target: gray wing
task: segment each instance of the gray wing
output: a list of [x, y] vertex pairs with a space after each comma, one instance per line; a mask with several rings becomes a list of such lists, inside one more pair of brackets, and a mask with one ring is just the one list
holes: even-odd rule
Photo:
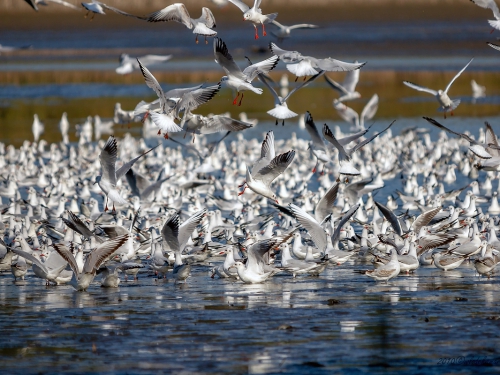
[[232, 75], [244, 80], [245, 77], [229, 52], [225, 43], [220, 38], [216, 37], [214, 40], [214, 50], [215, 60], [223, 69], [228, 75]]
[[382, 204], [378, 202], [375, 201], [376, 206], [377, 206], [384, 216], [389, 222], [393, 228], [396, 233], [400, 236], [403, 234], [402, 228], [398, 218], [392, 211]]
[[[68, 2], [61, 0], [44, 0], [47, 1], [61, 5], [80, 11], [82, 9]], [[102, 5], [105, 5], [101, 3], [99, 3]]]
[[298, 24], [294, 25], [287, 27], [292, 30], [295, 29], [310, 29], [319, 28], [319, 26], [318, 25], [310, 24]]
[[412, 225], [414, 232], [418, 234], [421, 228], [424, 226], [428, 225], [432, 219], [436, 216], [439, 211], [441, 211], [441, 207], [436, 207], [436, 208], [426, 211], [428, 212], [423, 213], [416, 218]]
[[373, 135], [369, 138], [359, 143], [354, 147], [351, 150], [351, 152], [354, 152], [360, 149], [372, 141], [376, 138], [381, 134], [388, 130], [395, 122], [397, 120], [395, 120], [391, 123], [390, 123], [388, 127], [387, 127], [383, 130]]
[[88, 255], [83, 268], [83, 273], [95, 273], [98, 268], [114, 253], [122, 246], [128, 241], [129, 235], [127, 234], [107, 241], [101, 244], [94, 250]]
[[265, 167], [260, 170], [252, 177], [257, 180], [261, 180], [268, 187], [279, 175], [283, 173], [293, 160], [296, 151], [292, 150], [285, 153], [281, 154], [277, 156]]
[[180, 101], [176, 105], [176, 116], [178, 116], [180, 112], [185, 111], [190, 111], [195, 109], [199, 106], [207, 102], [213, 98], [219, 91], [221, 87], [220, 82], [219, 84], [191, 91], [183, 95]]
[[164, 22], [173, 21], [178, 22], [184, 24], [187, 28], [192, 29], [193, 25], [192, 20], [187, 9], [185, 5], [181, 3], [175, 3], [160, 10], [152, 13], [148, 16], [146, 18], [148, 22]]
[[[101, 2], [95, 1], [104, 8], [114, 12], [121, 15], [138, 19], [143, 20], [147, 20], [147, 17], [143, 17], [130, 14], [114, 7], [107, 5]], [[53, 1], [55, 0], [51, 0], [49, 1]]]
[[154, 147], [135, 158], [134, 158], [127, 162], [122, 165], [116, 172], [116, 176], [117, 180], [118, 180], [126, 174], [130, 169], [139, 159], [147, 154], [159, 146]]
[[110, 225], [108, 226], [99, 226], [100, 229], [109, 237], [113, 239], [118, 237], [121, 236], [129, 234], [129, 231], [123, 227], [114, 225]]
[[349, 209], [348, 212], [345, 213], [342, 218], [337, 225], [337, 226], [331, 238], [332, 240], [332, 244], [334, 244], [337, 242], [340, 235], [340, 231], [345, 224], [356, 212], [360, 206], [361, 205], [357, 204]]
[[318, 67], [322, 70], [327, 71], [351, 71], [357, 69], [359, 69], [367, 63], [349, 63], [338, 60], [331, 58], [327, 58], [325, 59], [314, 59], [316, 63], [317, 67]]
[[340, 117], [345, 121], [349, 123], [350, 123], [356, 127], [359, 125], [359, 117], [358, 113], [351, 108], [347, 106], [342, 102], [337, 100], [334, 100], [333, 106], [336, 110]]
[[202, 10], [202, 17], [206, 26], [211, 29], [216, 27], [216, 22], [214, 17], [212, 13], [209, 8], [205, 7], [203, 7]]
[[180, 249], [183, 250], [195, 228], [200, 224], [206, 214], [207, 210], [203, 208], [203, 210], [197, 212], [184, 222], [182, 224], [179, 229], [179, 234], [178, 236]]
[[78, 266], [74, 257], [70, 249], [68, 249], [64, 244], [58, 243], [60, 244], [54, 244], [52, 245], [54, 248], [65, 261], [67, 261], [70, 267], [74, 273], [77, 278], [79, 274], [78, 267]]
[[456, 74], [447, 86], [444, 92], [445, 93], [447, 93], [451, 87], [451, 86], [456, 79], [464, 72], [466, 68], [470, 65], [474, 58], [473, 58]]
[[94, 235], [92, 231], [86, 226], [84, 222], [80, 220], [78, 216], [77, 216], [72, 212], [68, 210], [68, 219], [62, 218], [63, 222], [70, 228], [85, 237], [89, 238], [93, 236]]
[[298, 52], [296, 51], [287, 51], [280, 48], [274, 43], [270, 43], [270, 49], [273, 54], [277, 56], [285, 63], [297, 63], [303, 60], [304, 56]]
[[339, 144], [340, 144], [343, 146], [345, 146], [361, 137], [368, 132], [370, 128], [359, 131], [359, 132], [349, 136], [339, 139], [338, 140]]
[[180, 218], [177, 213], [172, 216], [169, 219], [164, 225], [161, 231], [161, 235], [163, 239], [168, 246], [170, 250], [175, 251], [180, 251], [179, 239], [178, 238], [179, 234]]
[[472, 145], [477, 144], [478, 144], [478, 142], [467, 135], [465, 134], [456, 132], [446, 127], [435, 120], [431, 118], [426, 117], [422, 117], [426, 120], [433, 125], [445, 131], [453, 134], [465, 139], [471, 143]]
[[342, 95], [348, 95], [349, 93], [349, 91], [342, 85], [338, 83], [326, 75], [324, 76], [326, 81], [333, 89], [337, 91]]
[[308, 110], [306, 113], [305, 120], [305, 125], [306, 129], [310, 136], [314, 145], [319, 148], [324, 149], [325, 145], [323, 140], [318, 131], [311, 114]]
[[243, 2], [239, 0], [229, 0], [229, 2], [233, 3], [235, 5], [244, 13], [245, 13], [251, 8]]
[[324, 195], [319, 201], [316, 206], [314, 211], [314, 215], [317, 222], [320, 223], [331, 213], [338, 193], [339, 185], [338, 183], [335, 183]]
[[192, 87], [186, 88], [179, 88], [170, 90], [166, 92], [165, 93], [165, 98], [169, 99], [172, 98], [180, 98], [185, 94], [191, 91], [193, 91], [199, 89], [203, 87], [203, 84], [200, 84], [200, 85]]
[[112, 134], [108, 139], [101, 152], [99, 156], [101, 166], [102, 170], [102, 179], [109, 181], [112, 185], [116, 185], [116, 173], [115, 168], [117, 157], [117, 143], [115, 138]]
[[487, 9], [491, 9], [496, 19], [500, 19], [500, 12], [495, 0], [471, 0], [473, 3], [483, 8]]
[[317, 220], [306, 212], [301, 208], [290, 203], [289, 207], [292, 212], [299, 223], [307, 230], [310, 235], [312, 240], [320, 251], [324, 251], [327, 246], [327, 242], [326, 233]]
[[160, 107], [164, 112], [167, 104], [165, 95], [159, 83], [153, 75], [146, 67], [142, 65], [141, 60], [137, 59], [138, 64], [145, 81], [146, 85], [152, 89], [157, 95], [160, 100]]
[[355, 182], [348, 184], [344, 190], [345, 197], [346, 195], [349, 200], [349, 204], [354, 204], [358, 201], [359, 197], [359, 193], [364, 189], [366, 185], [370, 184], [373, 180], [372, 178], [367, 178], [360, 181]]
[[268, 74], [271, 70], [275, 68], [279, 60], [279, 56], [272, 56], [272, 57], [257, 63], [251, 65], [245, 68], [242, 72], [248, 82], [250, 82], [254, 79], [260, 74]]
[[[143, 65], [150, 65], [159, 63], [167, 61], [171, 59], [173, 55], [146, 55], [139, 57]], [[139, 69], [139, 65], [137, 61], [131, 59], [131, 63], [133, 63], [134, 64], [136, 69]]]
[[291, 95], [301, 88], [302, 88], [308, 85], [315, 80], [321, 76], [325, 74], [325, 71], [321, 71], [316, 74], [317, 75], [312, 76], [306, 81], [302, 82], [301, 84], [297, 86], [290, 92], [288, 94], [282, 101], [282, 102], [286, 102]]
[[364, 126], [364, 122], [373, 118], [376, 113], [378, 109], [379, 98], [377, 94], [374, 94], [365, 106], [362, 111], [360, 118], [360, 125]]
[[403, 81], [404, 84], [409, 87], [415, 90], [429, 93], [430, 94], [435, 96], [439, 93], [436, 91], [425, 87], [419, 86], [415, 84], [408, 81]]
[[485, 134], [486, 134], [485, 143], [488, 145], [493, 145], [497, 147], [497, 148], [487, 147], [486, 151], [493, 156], [500, 156], [500, 152], [498, 148], [500, 145], [499, 146], [498, 140], [495, 133], [491, 126], [488, 122], [485, 122], [486, 129]]
[[340, 161], [341, 160], [345, 160], [349, 161], [350, 160], [350, 156], [348, 155], [343, 147], [338, 141], [333, 134], [329, 128], [326, 124], [324, 124], [323, 129], [323, 134], [324, 138], [334, 146], [339, 152]]
[[240, 131], [248, 129], [254, 126], [248, 123], [233, 119], [229, 117], [219, 115], [215, 115], [207, 119], [206, 127], [202, 128], [201, 134], [208, 134], [220, 132], [225, 131]]
[[[343, 86], [349, 93], [354, 92], [359, 81], [360, 72], [359, 68], [351, 71], [347, 72], [343, 82]], [[357, 63], [357, 61], [354, 62]]]
[[31, 254], [22, 250], [15, 248], [10, 249], [16, 254], [37, 265], [44, 270], [44, 272], [48, 273], [48, 270], [46, 266], [38, 259]]
[[25, 0], [25, 2], [29, 4], [35, 11], [38, 11], [38, 6], [37, 8], [36, 1], [34, 0]]
[[500, 50], [500, 46], [496, 45], [492, 43], [487, 43], [487, 45], [494, 49], [498, 50], [499, 52]]
[[275, 156], [274, 134], [272, 130], [267, 132], [264, 140], [261, 147], [261, 156], [254, 164], [252, 168], [252, 173], [256, 173], [261, 169], [268, 165]]
[[278, 239], [273, 238], [258, 242], [249, 247], [247, 252], [248, 256], [248, 267], [256, 269], [263, 273], [263, 267], [265, 263], [263, 256], [274, 247], [278, 244]]

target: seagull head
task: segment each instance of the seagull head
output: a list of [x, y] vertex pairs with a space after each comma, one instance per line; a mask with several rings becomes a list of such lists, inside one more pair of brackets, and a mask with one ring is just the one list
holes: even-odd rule
[[248, 20], [251, 16], [250, 12], [247, 12], [243, 14], [243, 18], [244, 20]]

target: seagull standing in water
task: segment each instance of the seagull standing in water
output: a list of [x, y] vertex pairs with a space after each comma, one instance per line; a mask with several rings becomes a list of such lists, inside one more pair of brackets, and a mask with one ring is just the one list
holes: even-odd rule
[[465, 66], [465, 67], [456, 74], [444, 90], [438, 90], [438, 91], [421, 86], [415, 84], [408, 81], [402, 81], [405, 85], [415, 90], [419, 91], [426, 92], [436, 97], [437, 100], [441, 106], [437, 110], [444, 112], [444, 117], [446, 120], [446, 113], [450, 112], [453, 117], [453, 110], [457, 108], [461, 101], [458, 99], [453, 100], [448, 96], [448, 92], [454, 82], [470, 64], [473, 60], [473, 57]]
[[262, 14], [260, 7], [262, 0], [255, 0], [252, 8], [251, 8], [243, 2], [239, 0], [228, 0], [232, 3], [238, 7], [243, 13], [243, 20], [252, 22], [255, 30], [255, 40], [259, 39], [257, 28], [258, 23], [262, 25], [262, 35], [265, 36], [267, 35], [264, 25], [272, 22], [277, 17], [278, 13], [267, 14], [267, 15]]

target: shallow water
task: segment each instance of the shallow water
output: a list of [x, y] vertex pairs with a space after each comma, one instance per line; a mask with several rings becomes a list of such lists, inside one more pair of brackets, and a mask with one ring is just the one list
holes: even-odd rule
[[[107, 290], [93, 285], [88, 292], [75, 292], [70, 286], [46, 287], [43, 282], [32, 277], [14, 284], [10, 275], [0, 276], [0, 332], [3, 338], [0, 347], [2, 369], [11, 373], [23, 373], [35, 368], [42, 373], [66, 371], [79, 372], [149, 373], [153, 372], [253, 374], [280, 373], [331, 373], [336, 370], [351, 373], [381, 373], [405, 371], [428, 373], [498, 372], [499, 358], [497, 332], [500, 327], [498, 279], [477, 278], [471, 265], [445, 273], [433, 268], [421, 268], [414, 275], [397, 277], [388, 284], [375, 282], [353, 271], [367, 266], [349, 263], [339, 267], [330, 268], [318, 278], [278, 276], [261, 285], [249, 285], [210, 278], [207, 267], [196, 266], [186, 284], [175, 284], [170, 280], [159, 280], [141, 272], [139, 282], [124, 282], [117, 290]], [[483, 361], [470, 365], [460, 362], [460, 358], [480, 357]], [[454, 366], [440, 365], [440, 358], [459, 358]]]

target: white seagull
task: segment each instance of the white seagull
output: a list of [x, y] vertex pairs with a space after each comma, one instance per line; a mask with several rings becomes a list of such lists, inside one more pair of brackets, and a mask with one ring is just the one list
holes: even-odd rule
[[[342, 84], [338, 83], [326, 75], [324, 77], [327, 82], [334, 90], [338, 91], [341, 96], [337, 99], [339, 103], [340, 102], [356, 99], [361, 97], [360, 93], [356, 91], [356, 86], [359, 82], [360, 70], [356, 69], [347, 72], [345, 76], [344, 80]], [[354, 62], [357, 63], [357, 61]]]
[[436, 98], [441, 106], [437, 109], [444, 112], [444, 117], [446, 120], [446, 113], [450, 112], [453, 117], [453, 110], [457, 108], [460, 103], [460, 99], [451, 100], [449, 96], [448, 97], [448, 92], [454, 82], [469, 65], [473, 61], [473, 57], [465, 66], [465, 67], [456, 74], [447, 86], [444, 91], [442, 90], [435, 91], [435, 90], [420, 86], [413, 83], [406, 81], [402, 81], [405, 85], [415, 90], [420, 91], [426, 92], [436, 97]]
[[51, 3], [62, 5], [76, 10], [80, 10], [82, 9], [68, 2], [61, 0], [25, 0], [25, 2], [29, 4], [35, 11], [38, 11], [38, 5], [48, 6], [50, 2]]
[[247, 67], [242, 71], [235, 62], [233, 58], [230, 54], [225, 43], [219, 38], [214, 38], [214, 50], [215, 60], [223, 69], [227, 75], [221, 78], [221, 82], [224, 82], [228, 87], [237, 92], [237, 96], [233, 101], [233, 105], [237, 105], [237, 100], [241, 91], [241, 98], [238, 105], [241, 105], [243, 98], [243, 91], [249, 90], [260, 95], [262, 93], [262, 89], [254, 87], [251, 83], [259, 74], [266, 74], [276, 66], [279, 59], [276, 55], [265, 60], [251, 65]]
[[153, 65], [165, 62], [171, 59], [173, 55], [147, 55], [136, 58], [131, 58], [128, 54], [122, 53], [119, 59], [120, 66], [115, 69], [116, 73], [124, 75], [131, 73], [135, 70], [141, 69], [140, 68], [138, 60], [140, 59], [141, 63], [146, 66], [149, 65]]
[[188, 29], [192, 29], [194, 34], [196, 35], [196, 43], [198, 43], [198, 35], [201, 35], [205, 37], [205, 43], [208, 44], [207, 37], [214, 37], [218, 33], [211, 29], [216, 27], [215, 19], [209, 8], [203, 7], [201, 17], [197, 19], [191, 18], [184, 3], [175, 3], [168, 6], [147, 16], [147, 22], [160, 22], [175, 21], [184, 24]]
[[379, 98], [377, 94], [374, 94], [365, 106], [362, 111], [360, 115], [355, 111], [351, 108], [347, 106], [340, 100], [334, 99], [333, 106], [336, 110], [340, 117], [345, 121], [349, 123], [354, 126], [355, 131], [365, 129], [365, 121], [370, 120], [374, 117], [378, 109]]
[[301, 29], [312, 29], [319, 28], [319, 26], [312, 24], [298, 24], [289, 26], [283, 25], [278, 22], [274, 20], [271, 23], [278, 27], [278, 30], [272, 31], [271, 32], [273, 35], [277, 37], [279, 42], [281, 43], [284, 39], [288, 38], [291, 36], [291, 32], [292, 30]]
[[495, 20], [488, 20], [488, 22], [493, 29], [491, 32], [493, 32], [496, 28], [496, 30], [500, 30], [500, 12], [495, 0], [471, 0], [473, 3], [483, 8], [492, 10]]
[[262, 0], [255, 0], [252, 8], [251, 8], [243, 2], [239, 0], [228, 0], [232, 3], [238, 7], [243, 13], [243, 20], [252, 22], [255, 30], [255, 39], [259, 38], [256, 24], [257, 25], [260, 24], [262, 25], [262, 35], [265, 36], [267, 35], [264, 25], [274, 21], [278, 14], [278, 13], [267, 14], [267, 15], [262, 14], [260, 7]]

